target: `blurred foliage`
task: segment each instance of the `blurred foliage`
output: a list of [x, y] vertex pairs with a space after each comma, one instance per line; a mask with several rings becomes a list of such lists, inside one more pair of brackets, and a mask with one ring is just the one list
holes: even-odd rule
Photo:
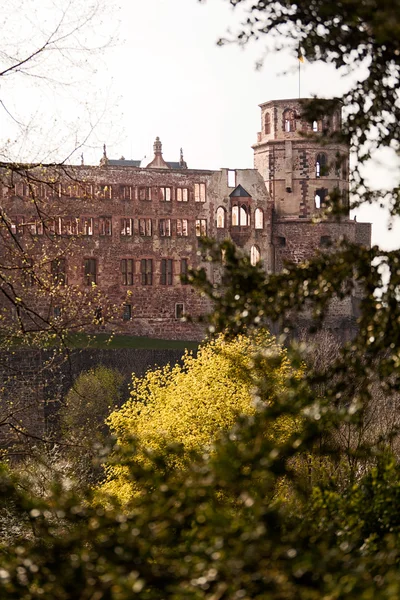
[[[109, 416], [108, 423], [122, 450], [134, 436], [143, 452], [136, 455], [135, 460], [146, 461], [149, 450], [165, 456], [165, 463], [168, 469], [185, 467], [193, 458], [194, 453], [209, 452], [219, 432], [229, 430], [240, 415], [253, 415], [259, 400], [252, 394], [257, 381], [263, 381], [269, 390], [261, 401], [271, 403], [280, 394], [291, 377], [296, 376], [288, 360], [286, 351], [278, 345], [273, 337], [263, 329], [250, 336], [240, 335], [231, 340], [222, 335], [200, 347], [197, 356], [186, 352], [181, 364], [148, 371], [144, 377], [132, 376], [131, 399]], [[118, 451], [112, 464], [107, 468], [107, 480], [102, 489], [114, 495], [123, 502], [129, 501], [135, 491], [129, 472], [129, 468], [118, 463]], [[265, 434], [287, 436], [295, 427], [295, 421], [281, 419]], [[182, 452], [178, 455], [169, 453], [168, 447], [173, 444], [182, 445]], [[299, 369], [297, 376], [302, 375]]]

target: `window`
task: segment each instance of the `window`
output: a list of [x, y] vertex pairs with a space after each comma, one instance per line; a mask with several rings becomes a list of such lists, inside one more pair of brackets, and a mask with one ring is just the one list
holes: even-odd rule
[[119, 197], [124, 200], [128, 200], [132, 199], [133, 195], [132, 191], [133, 191], [131, 186], [121, 185], [119, 187]]
[[121, 262], [122, 285], [129, 286], [133, 285], [134, 281], [134, 259], [122, 259]]
[[161, 237], [170, 237], [171, 235], [171, 219], [160, 219], [159, 222], [159, 233]]
[[158, 193], [159, 199], [160, 201], [164, 201], [168, 202], [171, 201], [172, 193], [171, 194], [172, 191], [170, 187], [162, 187], [158, 189]]
[[315, 195], [315, 207], [316, 209], [320, 209], [323, 205], [328, 194], [328, 190], [324, 188], [320, 188], [322, 189], [317, 189]]
[[59, 258], [54, 259], [51, 263], [51, 274], [53, 278], [54, 283], [58, 285], [65, 285], [66, 281], [66, 262], [65, 258]]
[[177, 236], [188, 236], [188, 220], [186, 219], [177, 219], [176, 224], [177, 222]]
[[53, 317], [56, 318], [60, 318], [61, 316], [61, 308], [59, 307], [54, 307], [53, 312]]
[[255, 229], [263, 229], [263, 217], [264, 217], [262, 209], [258, 208], [256, 208], [255, 213]]
[[64, 235], [77, 235], [79, 231], [79, 220], [80, 219], [67, 217], [68, 218], [62, 218], [61, 229], [61, 233]]
[[93, 218], [89, 217], [83, 217], [82, 226], [83, 235], [87, 235], [89, 236], [93, 235]]
[[234, 170], [228, 170], [227, 174], [228, 182], [228, 187], [233, 188], [237, 187], [236, 186], [236, 171]]
[[225, 209], [222, 207], [218, 207], [217, 212], [217, 228], [225, 228]]
[[248, 213], [248, 209], [246, 205], [242, 205], [240, 208], [240, 220], [239, 222], [240, 226], [248, 226], [250, 223], [249, 215]]
[[104, 199], [111, 199], [112, 197], [112, 186], [107, 184], [101, 184], [97, 186], [96, 185], [96, 190], [95, 194], [97, 198]]
[[317, 178], [325, 176], [328, 174], [327, 163], [327, 159], [326, 154], [322, 153], [319, 153], [316, 158], [316, 176]]
[[153, 281], [153, 260], [151, 259], [142, 259], [141, 262], [141, 284], [144, 285], [152, 285]]
[[280, 247], [285, 247], [286, 245], [286, 238], [283, 236], [278, 236], [277, 239], [277, 243], [276, 245]]
[[131, 236], [133, 235], [133, 231], [134, 221], [132, 218], [122, 218], [120, 223], [121, 223], [120, 235], [125, 236]]
[[152, 193], [151, 187], [140, 187], [139, 190], [139, 200], [146, 201], [151, 201], [152, 197], [151, 191]]
[[204, 183], [196, 183], [194, 184], [195, 198], [195, 202], [200, 202], [204, 203], [206, 198], [206, 187]]
[[206, 236], [207, 234], [207, 223], [206, 219], [196, 219], [196, 236]]
[[182, 281], [182, 278], [187, 276], [188, 270], [188, 259], [186, 258], [182, 258], [180, 262], [180, 273], [182, 286], [187, 284], [187, 281]]
[[152, 234], [152, 220], [149, 218], [142, 218], [144, 219], [139, 219], [139, 234], [142, 236], [151, 236]]
[[233, 206], [232, 209], [232, 226], [238, 226], [239, 224], [239, 207], [237, 206]]
[[326, 236], [321, 236], [320, 241], [320, 246], [326, 248], [331, 246], [332, 245], [332, 241], [330, 236], [328, 236], [324, 235]]
[[112, 218], [110, 217], [99, 217], [99, 235], [102, 236], [111, 236], [112, 234]]
[[25, 287], [30, 287], [34, 286], [35, 282], [35, 278], [33, 270], [33, 263], [31, 259], [24, 259], [23, 261], [22, 272], [22, 282]]
[[283, 130], [286, 132], [294, 132], [295, 130], [295, 112], [294, 110], [286, 109], [283, 113]]
[[312, 126], [313, 133], [314, 132], [318, 132], [318, 123], [317, 121], [313, 121]]
[[251, 247], [250, 254], [250, 262], [252, 266], [255, 266], [260, 260], [260, 250], [258, 246], [254, 245]]
[[92, 258], [89, 258], [84, 260], [84, 275], [85, 283], [86, 285], [90, 286], [97, 283], [97, 268], [96, 259]]
[[175, 304], [175, 318], [178, 319], [182, 319], [184, 316], [184, 304], [182, 303], [179, 303]]
[[271, 130], [271, 116], [269, 112], [268, 111], [265, 115], [264, 125], [265, 129], [265, 134], [270, 134]]
[[173, 281], [173, 260], [171, 259], [162, 259], [161, 262], [161, 274], [160, 281], [161, 285], [172, 285]]
[[23, 235], [24, 231], [24, 217], [22, 216], [17, 216], [12, 219], [12, 220], [10, 225], [11, 233], [15, 235]]
[[125, 304], [123, 308], [123, 319], [124, 321], [128, 321], [132, 319], [132, 305], [130, 304]]
[[187, 202], [188, 200], [188, 189], [186, 188], [177, 188], [176, 191], [176, 200], [179, 202]]

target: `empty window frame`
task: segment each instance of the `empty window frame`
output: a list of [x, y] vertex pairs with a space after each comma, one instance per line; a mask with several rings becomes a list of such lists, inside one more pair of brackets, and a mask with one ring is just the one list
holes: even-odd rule
[[316, 173], [315, 173], [317, 178], [326, 176], [328, 173], [327, 162], [327, 158], [326, 154], [323, 153], [319, 153], [316, 158]]
[[316, 209], [320, 209], [323, 205], [328, 194], [328, 190], [325, 188], [321, 188], [316, 190], [314, 200]]
[[222, 207], [218, 207], [216, 215], [217, 219], [217, 228], [225, 228], [225, 209]]
[[134, 259], [121, 259], [121, 279], [122, 285], [127, 286], [132, 286], [134, 283]]
[[111, 236], [112, 234], [112, 218], [107, 216], [101, 216], [103, 217], [99, 217], [99, 235], [102, 236]]
[[89, 286], [97, 284], [97, 262], [95, 258], [88, 258], [84, 260], [84, 277], [85, 285]]
[[153, 260], [151, 259], [142, 259], [141, 262], [141, 284], [144, 286], [149, 286], [153, 284]]
[[186, 188], [177, 188], [176, 191], [176, 200], [179, 202], [187, 202], [188, 200], [188, 189]]
[[66, 285], [66, 262], [65, 258], [59, 257], [51, 261], [51, 273], [53, 280], [56, 285]]
[[180, 271], [181, 281], [182, 285], [186, 285], [188, 283], [185, 279], [186, 275], [187, 277], [188, 269], [188, 259], [186, 258], [182, 258], [180, 261]]
[[171, 259], [162, 259], [161, 262], [161, 270], [160, 281], [161, 285], [172, 285], [173, 281], [173, 260]]
[[200, 202], [204, 203], [206, 199], [206, 188], [205, 183], [195, 183], [194, 186], [195, 198], [195, 202]]
[[312, 128], [313, 132], [318, 132], [319, 130], [318, 121], [313, 121], [312, 124]]
[[243, 204], [240, 208], [239, 215], [239, 222], [240, 226], [246, 226], [250, 225], [250, 219], [249, 210], [247, 206]]
[[83, 235], [92, 236], [93, 234], [93, 218], [91, 217], [83, 217], [82, 220], [82, 231]]
[[171, 219], [160, 219], [159, 222], [159, 233], [161, 237], [170, 237], [171, 235]]
[[262, 209], [258, 208], [256, 208], [255, 213], [255, 229], [263, 229], [264, 225], [264, 215]]
[[236, 171], [234, 170], [228, 170], [227, 173], [227, 181], [228, 187], [233, 188], [237, 187], [236, 186]]
[[266, 114], [265, 112], [264, 123], [264, 129], [266, 135], [270, 134], [271, 130], [271, 116], [269, 112], [267, 112]]
[[22, 216], [16, 216], [11, 218], [10, 229], [12, 234], [15, 235], [23, 235], [24, 231], [24, 224], [25, 218]]
[[177, 236], [188, 236], [188, 220], [186, 219], [177, 219], [176, 224], [176, 230]]
[[239, 207], [236, 205], [232, 207], [232, 226], [238, 226], [239, 224]]
[[105, 199], [111, 199], [112, 197], [112, 186], [108, 184], [101, 184], [97, 186], [96, 185], [96, 190], [95, 194], [96, 198]]
[[139, 219], [139, 235], [144, 236], [151, 236], [152, 234], [152, 222], [151, 218], [141, 218], [143, 219]]
[[132, 319], [132, 305], [130, 304], [125, 304], [123, 308], [123, 319], [124, 321], [128, 321]]
[[120, 199], [125, 200], [129, 200], [133, 199], [133, 190], [132, 186], [123, 185], [119, 185], [119, 195]]
[[122, 218], [120, 222], [120, 235], [123, 236], [132, 236], [133, 234], [134, 220], [131, 218]]
[[151, 201], [152, 197], [152, 188], [150, 187], [140, 187], [139, 190], [139, 200], [144, 201]]
[[255, 266], [260, 260], [261, 255], [260, 254], [260, 250], [258, 246], [254, 245], [251, 247], [250, 254], [250, 262], [252, 266]]
[[158, 189], [158, 196], [160, 201], [163, 201], [170, 202], [172, 198], [172, 189], [169, 187], [161, 187], [159, 188]]
[[196, 219], [196, 236], [200, 237], [201, 236], [206, 236], [207, 234], [207, 223], [206, 219]]
[[182, 319], [184, 316], [184, 304], [182, 303], [176, 303], [175, 306], [175, 318], [178, 319]]
[[295, 130], [295, 111], [290, 109], [286, 109], [283, 113], [283, 130], [286, 132], [294, 132]]

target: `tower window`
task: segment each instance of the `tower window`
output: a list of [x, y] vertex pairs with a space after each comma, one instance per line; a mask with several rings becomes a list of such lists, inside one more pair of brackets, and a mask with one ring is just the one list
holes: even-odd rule
[[328, 173], [327, 162], [327, 158], [326, 154], [322, 153], [319, 153], [316, 158], [316, 176], [317, 178], [326, 176]]
[[320, 188], [322, 189], [317, 189], [315, 195], [315, 207], [316, 209], [320, 209], [323, 205], [328, 194], [328, 190], [325, 188]]
[[247, 226], [251, 223], [249, 223], [250, 219], [249, 218], [248, 209], [245, 204], [240, 207], [240, 226]]
[[265, 115], [264, 127], [265, 129], [265, 134], [270, 134], [271, 130], [271, 116], [269, 112], [268, 111]]
[[295, 130], [295, 112], [294, 110], [286, 109], [283, 113], [283, 130], [286, 132], [294, 132]]
[[239, 207], [237, 206], [233, 206], [232, 209], [232, 226], [238, 226], [239, 224]]
[[263, 229], [263, 216], [264, 218], [263, 212], [260, 208], [256, 208], [255, 213], [255, 229]]
[[225, 209], [222, 207], [218, 207], [217, 212], [217, 228], [224, 228], [225, 226]]

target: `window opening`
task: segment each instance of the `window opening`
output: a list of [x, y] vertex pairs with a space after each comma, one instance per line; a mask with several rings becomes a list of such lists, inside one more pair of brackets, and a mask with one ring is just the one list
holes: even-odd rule
[[263, 229], [263, 212], [260, 208], [256, 208], [255, 213], [255, 229]]
[[206, 219], [196, 219], [196, 236], [206, 236], [207, 234], [207, 223]]
[[160, 236], [165, 237], [170, 237], [171, 235], [171, 219], [160, 219], [159, 222], [159, 230]]
[[121, 227], [120, 234], [123, 236], [131, 236], [133, 235], [133, 231], [134, 221], [132, 218], [122, 218], [121, 221]]
[[132, 305], [130, 304], [125, 304], [123, 308], [123, 319], [124, 321], [128, 321], [132, 319]]
[[330, 236], [326, 236], [325, 234], [325, 236], [321, 236], [320, 241], [320, 246], [326, 248], [331, 246], [332, 244], [332, 240]]
[[56, 285], [65, 285], [66, 281], [66, 260], [63, 258], [57, 258], [51, 261], [51, 272], [53, 280]]
[[185, 286], [188, 282], [184, 280], [182, 282], [182, 278], [187, 276], [188, 270], [188, 259], [186, 258], [182, 258], [180, 262], [180, 269], [181, 283]]
[[111, 236], [112, 234], [112, 218], [110, 217], [99, 217], [99, 235], [102, 236]]
[[206, 198], [206, 187], [204, 183], [196, 183], [194, 184], [195, 196], [195, 202], [200, 202], [204, 203]]
[[182, 319], [184, 316], [184, 304], [182, 303], [179, 303], [175, 304], [175, 318], [178, 319]]
[[319, 153], [316, 158], [316, 176], [317, 178], [322, 177], [327, 175], [327, 158], [325, 154], [323, 153]]
[[172, 285], [173, 281], [173, 260], [171, 259], [162, 259], [161, 262], [161, 276], [160, 281], [161, 285]]
[[85, 259], [84, 263], [85, 283], [86, 285], [90, 286], [97, 283], [97, 270], [96, 259], [92, 258], [87, 258], [89, 259]]
[[188, 220], [186, 219], [177, 219], [177, 236], [188, 236]]
[[232, 209], [232, 226], [238, 226], [239, 224], [239, 207], [237, 206], [233, 206]]
[[217, 228], [225, 228], [225, 209], [222, 207], [218, 207], [217, 212]]
[[313, 133], [314, 132], [318, 132], [318, 123], [317, 121], [313, 121], [312, 126]]
[[134, 259], [122, 259], [121, 262], [122, 285], [129, 286], [133, 285], [134, 281]]
[[171, 196], [172, 196], [170, 187], [160, 187], [158, 191], [159, 199], [160, 201], [164, 201], [168, 202], [171, 201]]
[[228, 183], [228, 187], [233, 188], [237, 187], [236, 186], [236, 171], [234, 170], [228, 170], [227, 173]]
[[247, 206], [243, 205], [240, 208], [240, 226], [248, 226], [249, 224], [249, 218]]
[[252, 266], [255, 266], [260, 260], [260, 250], [258, 246], [254, 245], [251, 247], [250, 254], [250, 261]]
[[271, 116], [269, 112], [268, 111], [265, 115], [265, 134], [270, 134], [271, 128]]
[[152, 285], [153, 281], [153, 260], [151, 259], [142, 259], [141, 262], [141, 281], [142, 285]]
[[139, 234], [142, 236], [151, 236], [152, 234], [152, 220], [149, 218], [141, 218], [143, 219], [139, 219]]
[[176, 198], [178, 202], [187, 202], [188, 200], [188, 189], [186, 188], [177, 188], [176, 191]]

